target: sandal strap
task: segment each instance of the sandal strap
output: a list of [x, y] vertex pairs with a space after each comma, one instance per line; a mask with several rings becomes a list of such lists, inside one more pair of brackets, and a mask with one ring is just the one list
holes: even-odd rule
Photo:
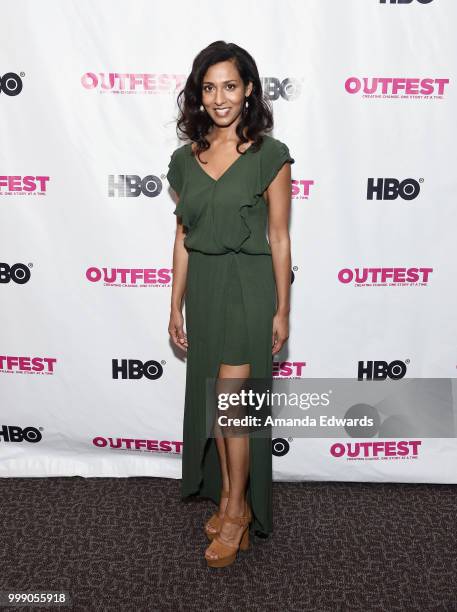
[[235, 524], [241, 527], [243, 527], [249, 524], [250, 520], [249, 516], [242, 516], [232, 517], [230, 516], [226, 513], [223, 520], [233, 524]]
[[[233, 545], [221, 540], [217, 534], [213, 540], [213, 542], [210, 546], [210, 550], [212, 547], [214, 552], [218, 553], [218, 548], [222, 547], [222, 552], [224, 552], [224, 549], [233, 550], [238, 550], [239, 546], [240, 545]], [[212, 546], [215, 541], [216, 545]]]
[[218, 528], [222, 520], [217, 513], [214, 513], [206, 523], [205, 526], [210, 526], [216, 528]]

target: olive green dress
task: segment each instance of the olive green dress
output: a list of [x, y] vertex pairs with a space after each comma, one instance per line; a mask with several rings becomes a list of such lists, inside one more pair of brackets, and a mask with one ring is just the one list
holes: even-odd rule
[[[179, 197], [179, 203], [173, 213], [181, 217], [187, 232], [184, 242], [189, 254], [185, 302], [185, 315], [188, 344], [183, 432], [182, 481], [182, 498], [198, 494], [220, 503], [221, 475], [215, 440], [207, 436], [205, 403], [207, 378], [217, 378], [220, 363], [251, 363], [251, 378], [272, 379], [272, 321], [276, 308], [276, 289], [270, 247], [267, 238], [268, 207], [262, 195], [285, 162], [294, 163], [287, 146], [271, 136], [265, 134], [260, 149], [254, 152], [252, 145], [216, 180], [209, 176], [193, 155], [190, 142], [172, 152], [167, 177], [169, 184]], [[271, 438], [250, 438], [250, 470], [247, 496], [253, 512], [252, 528], [264, 536], [272, 532], [272, 450]]]

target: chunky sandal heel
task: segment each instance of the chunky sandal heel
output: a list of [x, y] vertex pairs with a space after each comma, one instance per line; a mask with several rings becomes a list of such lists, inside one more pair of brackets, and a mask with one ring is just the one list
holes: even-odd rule
[[246, 502], [244, 516], [232, 517], [226, 513], [223, 519], [223, 521], [239, 525], [244, 528], [239, 545], [232, 545], [225, 542], [220, 539], [219, 535], [213, 538], [212, 542], [206, 552], [210, 551], [217, 554], [217, 558], [209, 558], [205, 552], [205, 557], [208, 566], [217, 568], [229, 566], [235, 561], [237, 554], [239, 550], [246, 550], [249, 546], [249, 526], [252, 519], [252, 513]]
[[[206, 535], [211, 542], [214, 538], [220, 530], [223, 519], [219, 516], [219, 512], [215, 512], [205, 524], [204, 529]], [[221, 495], [221, 499], [229, 499], [229, 491], [222, 490]], [[208, 531], [208, 527], [212, 527], [216, 531]]]

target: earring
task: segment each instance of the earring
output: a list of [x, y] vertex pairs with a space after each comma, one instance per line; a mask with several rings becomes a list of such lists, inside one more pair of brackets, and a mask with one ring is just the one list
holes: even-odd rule
[[248, 108], [249, 104], [247, 97], [246, 96], [245, 106], [246, 110]]
[[204, 112], [202, 111], [204, 111], [204, 106], [202, 105], [200, 105], [200, 111]]

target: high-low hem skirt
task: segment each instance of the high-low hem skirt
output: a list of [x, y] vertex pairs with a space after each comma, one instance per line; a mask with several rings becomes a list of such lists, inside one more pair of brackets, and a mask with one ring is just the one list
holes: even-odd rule
[[[186, 333], [188, 341], [183, 432], [182, 479], [181, 493], [183, 499], [193, 494], [209, 498], [218, 504], [222, 485], [220, 468], [215, 439], [207, 435], [206, 392], [208, 379], [217, 379], [220, 363], [236, 364], [250, 363], [250, 377], [272, 381], [272, 322], [276, 307], [276, 292], [271, 254], [250, 254], [232, 251], [216, 255], [189, 250], [185, 306]], [[272, 532], [272, 457], [271, 434], [264, 432], [262, 437], [251, 436], [249, 442], [249, 475], [247, 495], [253, 514], [252, 529], [266, 535]]]

